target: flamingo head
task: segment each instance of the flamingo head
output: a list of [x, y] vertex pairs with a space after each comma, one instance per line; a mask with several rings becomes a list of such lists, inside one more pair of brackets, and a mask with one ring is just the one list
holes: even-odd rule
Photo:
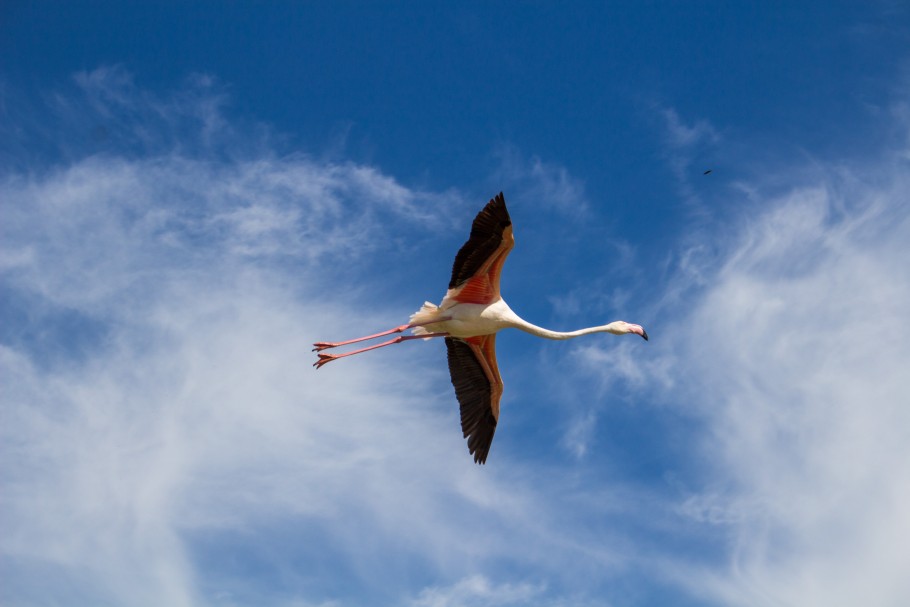
[[616, 321], [607, 325], [608, 329], [608, 332], [618, 335], [628, 334], [630, 333], [639, 335], [647, 341], [649, 338], [647, 333], [643, 327], [639, 325], [625, 322], [626, 321]]

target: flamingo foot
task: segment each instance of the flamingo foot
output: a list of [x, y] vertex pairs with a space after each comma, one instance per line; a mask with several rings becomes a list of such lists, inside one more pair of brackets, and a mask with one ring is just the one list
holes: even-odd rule
[[319, 354], [318, 357], [319, 359], [312, 365], [317, 369], [321, 368], [325, 364], [332, 361], [337, 359], [338, 356], [331, 354]]
[[311, 350], [314, 352], [319, 352], [323, 350], [331, 348], [336, 347], [341, 344], [329, 342], [318, 342], [313, 344], [314, 348]]

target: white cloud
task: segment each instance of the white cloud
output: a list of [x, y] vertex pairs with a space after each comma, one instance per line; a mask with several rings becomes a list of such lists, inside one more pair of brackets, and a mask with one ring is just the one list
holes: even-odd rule
[[583, 182], [570, 174], [566, 168], [558, 164], [545, 161], [537, 156], [527, 158], [514, 146], [507, 144], [500, 144], [493, 155], [499, 166], [492, 177], [497, 187], [511, 192], [510, 196], [532, 204], [542, 212], [556, 212], [564, 216], [577, 219], [584, 217], [588, 210], [588, 203]]
[[[356, 264], [372, 252], [363, 235], [379, 228], [373, 213], [400, 213], [401, 199], [417, 199], [377, 172], [298, 159], [210, 164], [169, 154], [142, 161], [95, 157], [35, 180], [9, 178], [0, 187], [6, 223], [2, 253], [5, 286], [22, 306], [34, 305], [21, 337], [3, 348], [4, 376], [15, 377], [15, 391], [7, 391], [4, 408], [4, 518], [14, 529], [4, 538], [4, 555], [15, 567], [54, 566], [65, 572], [66, 584], [44, 591], [58, 600], [128, 604], [200, 604], [208, 601], [199, 588], [218, 584], [218, 571], [207, 571], [191, 538], [208, 530], [220, 536], [253, 533], [245, 542], [282, 544], [282, 540], [255, 538], [262, 521], [286, 520], [290, 528], [324, 528], [330, 535], [328, 551], [343, 555], [344, 575], [364, 575], [368, 584], [383, 585], [384, 546], [391, 542], [406, 554], [419, 553], [429, 566], [446, 567], [469, 556], [484, 559], [490, 538], [454, 550], [460, 530], [468, 525], [484, 537], [501, 522], [496, 505], [512, 503], [520, 513], [526, 497], [505, 495], [471, 463], [458, 431], [457, 411], [442, 363], [423, 373], [408, 372], [428, 351], [414, 348], [314, 371], [311, 342], [349, 334], [352, 322], [381, 328], [391, 316], [346, 299], [338, 280], [339, 260]], [[35, 337], [66, 313], [97, 336], [72, 347], [85, 350], [78, 358], [53, 358]], [[63, 331], [55, 341], [78, 339]]]
[[547, 584], [543, 582], [494, 583], [486, 576], [478, 574], [461, 579], [449, 586], [437, 586], [425, 588], [410, 604], [414, 607], [502, 607], [513, 605], [544, 607], [608, 607], [611, 603], [602, 598], [591, 598], [584, 596], [569, 594], [565, 596], [553, 597], [548, 594]]
[[523, 583], [514, 585], [510, 584], [494, 585], [483, 575], [474, 575], [463, 579], [449, 587], [424, 589], [413, 603], [414, 607], [459, 607], [466, 606], [489, 607], [503, 605], [527, 605], [531, 601], [538, 598], [539, 594], [545, 590], [545, 586]]
[[660, 112], [665, 122], [668, 142], [672, 148], [679, 150], [688, 149], [703, 143], [716, 143], [720, 140], [720, 136], [716, 129], [706, 120], [698, 120], [690, 125], [685, 123], [679, 116], [678, 112], [672, 108], [665, 108]]
[[725, 262], [706, 287], [692, 314], [668, 336], [678, 378], [672, 398], [692, 405], [710, 433], [701, 454], [714, 465], [704, 490], [695, 492], [682, 506], [683, 513], [707, 524], [725, 525], [732, 545], [729, 569], [704, 575], [682, 574], [697, 591], [725, 605], [903, 605], [910, 599], [909, 554], [897, 539], [910, 534], [910, 513], [905, 506], [910, 492], [910, 412], [905, 403], [910, 390], [910, 331], [905, 317], [910, 301], [910, 217], [905, 201], [907, 167], [898, 160], [872, 184], [845, 173], [835, 173], [819, 187], [795, 188], [744, 223]]
[[707, 170], [716, 171], [722, 167], [713, 165], [718, 159], [715, 152], [723, 141], [720, 131], [707, 120], [699, 119], [687, 123], [674, 108], [656, 108], [655, 111], [661, 123], [660, 127], [663, 134], [664, 144], [663, 155], [676, 181], [676, 186], [682, 201], [686, 203], [690, 221], [702, 222], [707, 220], [717, 207], [707, 207], [702, 199], [702, 188], [696, 187], [694, 180], [707, 178], [717, 181], [717, 175], [710, 177], [702, 174]]

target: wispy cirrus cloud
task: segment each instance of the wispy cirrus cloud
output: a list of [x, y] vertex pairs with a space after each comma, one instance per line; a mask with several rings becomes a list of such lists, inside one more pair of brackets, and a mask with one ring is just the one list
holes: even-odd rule
[[580, 219], [586, 214], [588, 204], [583, 181], [573, 175], [564, 167], [556, 163], [547, 161], [537, 156], [528, 157], [513, 145], [501, 142], [494, 151], [493, 156], [498, 165], [492, 176], [492, 180], [498, 187], [508, 189], [516, 199], [527, 201], [547, 214], [554, 212], [570, 218]]
[[666, 144], [666, 158], [676, 178], [683, 184], [688, 183], [690, 173], [701, 175], [703, 171], [713, 168], [709, 166], [697, 167], [692, 165], [699, 157], [703, 163], [707, 155], [706, 151], [719, 144], [722, 139], [720, 132], [708, 121], [704, 119], [699, 119], [692, 122], [686, 122], [675, 108], [663, 108], [657, 111], [663, 123], [663, 131]]
[[[4, 561], [22, 582], [7, 589], [10, 601], [34, 599], [35, 577], [51, 571], [60, 582], [42, 587], [47, 600], [188, 605], [208, 602], [202, 591], [227, 582], [189, 537], [234, 535], [270, 516], [318, 522], [330, 528], [348, 517], [392, 531], [406, 521], [379, 504], [408, 493], [402, 486], [387, 492], [381, 480], [385, 457], [409, 459], [413, 449], [431, 457], [421, 442], [433, 435], [418, 422], [427, 411], [405, 397], [373, 395], [367, 400], [334, 383], [330, 374], [313, 375], [308, 344], [326, 334], [341, 334], [354, 312], [321, 295], [331, 274], [327, 263], [355, 262], [370, 253], [357, 234], [372, 230], [370, 201], [353, 208], [348, 185], [369, 189], [360, 168], [322, 167], [301, 159], [205, 164], [176, 154], [145, 160], [93, 157], [35, 179], [10, 176], [2, 184], [5, 224], [2, 256], [7, 315], [13, 322], [4, 330], [3, 374], [16, 379], [4, 404], [4, 519], [15, 525], [4, 541]], [[372, 384], [369, 389], [395, 395], [394, 381], [350, 368], [343, 385]], [[413, 529], [422, 526], [405, 512], [428, 507], [415, 496], [401, 512]], [[352, 557], [358, 553], [354, 534], [333, 548]], [[371, 201], [390, 200], [386, 184], [380, 182]], [[417, 395], [430, 386], [419, 378], [406, 381]], [[368, 435], [382, 427], [384, 454]], [[357, 483], [342, 471], [358, 469], [367, 476]], [[370, 523], [357, 510], [365, 507], [379, 516]], [[355, 312], [362, 322], [370, 322], [369, 313]], [[459, 451], [458, 435], [445, 428]]]
[[761, 184], [754, 184], [755, 204], [721, 237], [703, 243], [713, 254], [693, 260], [701, 280], [691, 282], [688, 271], [678, 277], [687, 284], [683, 298], [673, 298], [676, 315], [664, 308], [670, 301], [656, 302], [652, 315], [675, 318], [652, 334], [649, 362], [626, 344], [578, 344], [574, 367], [602, 380], [603, 393], [651, 394], [671, 412], [692, 417], [699, 431], [690, 448], [707, 464], [683, 489], [678, 511], [703, 529], [705, 536], [727, 538], [726, 561], [691, 566], [679, 561], [667, 570], [695, 595], [711, 603], [733, 605], [849, 605], [861, 602], [898, 606], [910, 598], [910, 587], [901, 573], [910, 563], [910, 554], [892, 541], [910, 530], [910, 517], [903, 505], [910, 490], [910, 448], [906, 439], [910, 413], [905, 404], [910, 385], [903, 369], [910, 360], [910, 339], [904, 312], [910, 305], [910, 214], [904, 200], [908, 186], [906, 161], [899, 152], [885, 152], [870, 171], [866, 162], [815, 164], [808, 184], [804, 172], [790, 189], [780, 194], [780, 174], [771, 186], [774, 195], [763, 195]]
[[705, 448], [716, 459], [720, 497], [710, 500], [711, 507], [733, 513], [729, 532], [735, 539], [730, 576], [722, 585], [720, 600], [735, 604], [763, 604], [770, 599], [786, 604], [851, 604], [864, 601], [897, 606], [908, 599], [910, 587], [899, 572], [908, 565], [908, 553], [893, 547], [892, 536], [910, 530], [910, 519], [901, 505], [910, 491], [909, 451], [904, 430], [910, 423], [910, 412], [902, 405], [910, 386], [902, 369], [910, 358], [903, 310], [910, 304], [910, 250], [910, 215], [901, 199], [908, 185], [901, 161], [896, 161], [882, 185], [835, 177], [824, 187], [796, 189], [742, 229], [739, 242], [683, 332], [687, 364], [700, 383], [687, 386], [692, 403], [708, 420], [712, 435]]
[[539, 598], [540, 593], [544, 590], [544, 586], [525, 583], [515, 585], [505, 584], [498, 586], [491, 584], [487, 578], [481, 575], [476, 575], [460, 580], [450, 587], [440, 588], [436, 587], [423, 589], [418, 598], [411, 603], [416, 607], [451, 607], [468, 604], [475, 605], [494, 605], [527, 604]]

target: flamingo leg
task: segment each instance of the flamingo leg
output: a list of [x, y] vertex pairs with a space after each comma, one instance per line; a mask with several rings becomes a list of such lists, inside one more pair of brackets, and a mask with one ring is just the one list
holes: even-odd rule
[[350, 344], [368, 340], [396, 333], [400, 333], [408, 329], [410, 325], [402, 325], [386, 331], [375, 334], [357, 338], [340, 342], [318, 342], [313, 344], [314, 346], [313, 351], [318, 352], [322, 350]]
[[[399, 336], [388, 341], [359, 349], [341, 354], [332, 354], [318, 353], [319, 360], [312, 365], [318, 369], [323, 365], [334, 360], [357, 354], [402, 342], [417, 339], [423, 339], [427, 338], [448, 336], [448, 332], [442, 332], [438, 333], [432, 333], [416, 336]], [[379, 335], [389, 334], [395, 332], [394, 328], [393, 330]], [[361, 339], [342, 343], [351, 343], [363, 340]], [[343, 344], [334, 344], [338, 346]]]
[[417, 323], [402, 325], [379, 333], [353, 339], [340, 342], [316, 342], [312, 351], [317, 352], [327, 349], [356, 343], [396, 333], [400, 333], [410, 328], [443, 322], [451, 319], [448, 317], [434, 320], [431, 322]]

